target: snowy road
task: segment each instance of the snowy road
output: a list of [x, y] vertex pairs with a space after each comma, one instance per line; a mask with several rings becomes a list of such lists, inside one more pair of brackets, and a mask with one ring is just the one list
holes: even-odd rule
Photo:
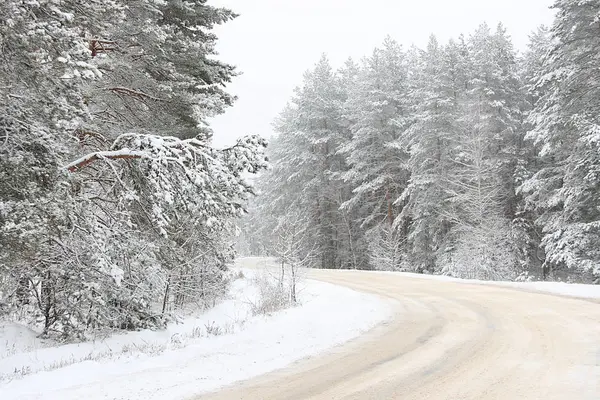
[[596, 400], [600, 398], [600, 304], [596, 301], [562, 297], [498, 287], [413, 278], [408, 276], [347, 271], [330, 271], [316, 270], [309, 273], [312, 278], [399, 300], [394, 320], [358, 339], [340, 347], [324, 356], [299, 362], [285, 369], [231, 387], [215, 394], [202, 396], [198, 399], [357, 399], [472, 400], [493, 399]]

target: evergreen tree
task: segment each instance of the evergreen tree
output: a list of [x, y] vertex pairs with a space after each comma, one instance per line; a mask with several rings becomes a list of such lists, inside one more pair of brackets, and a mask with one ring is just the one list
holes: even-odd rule
[[408, 174], [405, 163], [408, 157], [406, 151], [399, 142], [408, 123], [408, 107], [406, 96], [408, 90], [407, 77], [407, 66], [404, 52], [398, 44], [389, 37], [384, 41], [382, 49], [376, 49], [371, 56], [363, 61], [358, 83], [350, 93], [345, 111], [352, 122], [350, 129], [352, 133], [352, 139], [340, 149], [346, 157], [350, 169], [342, 177], [353, 185], [353, 195], [341, 208], [352, 210], [354, 215], [360, 215], [363, 230], [376, 229], [382, 224], [392, 225], [399, 213], [393, 203], [407, 186]]
[[449, 184], [452, 195], [451, 201], [456, 205], [453, 215], [455, 221], [454, 236], [456, 243], [455, 257], [449, 266], [454, 274], [489, 279], [512, 278], [515, 270], [517, 249], [512, 237], [512, 221], [515, 215], [516, 203], [514, 176], [520, 149], [521, 136], [522, 108], [520, 101], [520, 86], [514, 52], [501, 24], [494, 34], [486, 24], [480, 26], [467, 42], [469, 51], [469, 66], [466, 96], [461, 103], [462, 111], [460, 121], [459, 150], [454, 160], [457, 167], [452, 173]]
[[[44, 332], [57, 331], [69, 337], [107, 326], [126, 329], [162, 325], [171, 307], [190, 301], [222, 294], [225, 263], [232, 257], [229, 239], [234, 219], [241, 215], [253, 190], [243, 175], [257, 172], [266, 166], [262, 151], [266, 143], [258, 137], [245, 137], [229, 149], [215, 150], [208, 145], [209, 130], [204, 126], [206, 117], [222, 111], [234, 99], [223, 90], [234, 69], [213, 59], [215, 38], [209, 29], [235, 16], [229, 11], [206, 6], [206, 1], [171, 2], [104, 0], [92, 2], [43, 0], [32, 2], [9, 0], [0, 4], [0, 169], [0, 275], [0, 301], [9, 311], [17, 309], [43, 322]], [[157, 302], [163, 303], [162, 313], [155, 312]], [[207, 292], [208, 282], [219, 283]]]
[[347, 168], [345, 159], [339, 152], [339, 148], [349, 140], [348, 120], [343, 117], [342, 113], [347, 95], [346, 91], [355, 81], [357, 68], [350, 60], [339, 74], [333, 71], [324, 55], [314, 69], [305, 73], [303, 85], [297, 89], [295, 96], [275, 124], [278, 135], [273, 143], [270, 154], [273, 161], [273, 169], [261, 179], [259, 186], [263, 192], [261, 212], [268, 221], [270, 235], [278, 231], [278, 227], [287, 226], [287, 218], [300, 214], [304, 218], [294, 218], [305, 223], [302, 237], [305, 242], [305, 253], [315, 253], [312, 264], [321, 268], [358, 268], [360, 261], [360, 237], [357, 233], [354, 220], [348, 212], [340, 210], [340, 205], [350, 196], [350, 186], [341, 179]]
[[410, 182], [401, 199], [406, 199], [407, 205], [402, 216], [411, 222], [408, 236], [411, 265], [418, 271], [435, 271], [439, 254], [444, 248], [446, 236], [451, 225], [448, 216], [448, 200], [450, 195], [447, 191], [448, 174], [455, 166], [452, 161], [456, 153], [458, 130], [458, 94], [462, 86], [458, 81], [460, 64], [455, 61], [458, 55], [453, 45], [444, 48], [439, 45], [436, 38], [431, 36], [426, 51], [420, 54], [418, 68], [415, 68], [410, 98], [412, 102], [415, 122], [410, 126], [405, 135], [405, 142], [410, 154], [409, 164], [411, 177]]
[[261, 206], [272, 226], [289, 226], [288, 216], [305, 225], [302, 233], [305, 255], [318, 246], [319, 266], [413, 270], [484, 279], [529, 279], [545, 260], [542, 276], [546, 277], [551, 267], [554, 277], [588, 280], [597, 275], [597, 181], [595, 174], [597, 161], [594, 80], [596, 44], [592, 31], [597, 27], [598, 1], [556, 1], [560, 16], [550, 32], [541, 26], [532, 36], [528, 52], [519, 58], [503, 25], [493, 30], [483, 23], [472, 35], [440, 45], [433, 36], [424, 52], [414, 47], [405, 52], [390, 38], [357, 66], [351, 61], [335, 73], [323, 59], [305, 78], [305, 82], [277, 124], [279, 133], [273, 148], [274, 168], [261, 183], [266, 193]]
[[92, 118], [80, 133], [84, 138], [92, 135], [97, 139], [99, 135], [110, 140], [125, 132], [157, 133], [184, 138], [199, 137], [207, 140], [212, 134], [205, 119], [221, 112], [233, 103], [234, 97], [224, 91], [224, 87], [235, 73], [234, 68], [215, 59], [215, 49], [216, 37], [211, 31], [214, 26], [231, 20], [236, 15], [229, 10], [217, 8], [206, 4], [206, 0], [157, 2], [148, 0], [125, 1], [126, 24], [116, 24], [102, 32], [92, 32], [90, 43], [94, 64], [103, 72], [103, 79], [92, 83], [86, 90], [86, 99], [89, 105]]
[[522, 189], [527, 195], [527, 206], [539, 213], [537, 221], [543, 232], [542, 245], [545, 251], [545, 268], [559, 274], [568, 269], [578, 275], [592, 274], [597, 280], [600, 275], [598, 244], [600, 240], [598, 196], [599, 190], [598, 167], [600, 163], [598, 147], [598, 85], [596, 73], [598, 66], [597, 54], [600, 44], [596, 34], [600, 9], [600, 2], [590, 0], [579, 2], [559, 0], [555, 3], [557, 18], [551, 30], [554, 45], [543, 67], [543, 75], [538, 79], [536, 92], [540, 97], [529, 119], [534, 126], [527, 136], [537, 146], [539, 158], [537, 172], [523, 184]]

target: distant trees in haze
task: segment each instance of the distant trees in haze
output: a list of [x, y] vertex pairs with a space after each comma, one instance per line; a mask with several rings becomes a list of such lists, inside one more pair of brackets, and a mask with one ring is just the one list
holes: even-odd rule
[[270, 240], [272, 233], [292, 215], [302, 214], [305, 248], [318, 252], [311, 265], [318, 268], [384, 269], [448, 274], [454, 276], [485, 279], [525, 279], [529, 276], [590, 282], [600, 280], [600, 134], [597, 55], [600, 45], [600, 2], [556, 1], [557, 19], [550, 29], [542, 27], [532, 34], [528, 51], [518, 54], [502, 24], [493, 29], [483, 23], [473, 34], [440, 44], [433, 35], [425, 49], [404, 49], [391, 38], [358, 63], [351, 60], [335, 71], [325, 56], [304, 76], [304, 80], [276, 123], [277, 134], [270, 153], [274, 168], [260, 178], [259, 187], [263, 193], [254, 206], [258, 211], [246, 222], [261, 234], [248, 238], [256, 243]]

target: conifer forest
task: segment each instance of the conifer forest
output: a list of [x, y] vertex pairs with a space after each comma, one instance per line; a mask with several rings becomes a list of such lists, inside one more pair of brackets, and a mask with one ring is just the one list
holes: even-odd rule
[[227, 85], [242, 71], [220, 59], [214, 28], [237, 17], [236, 13], [205, 0], [4, 0], [0, 1], [0, 319], [18, 317], [41, 327], [44, 334], [82, 340], [90, 331], [164, 328], [182, 308], [211, 309], [227, 292], [231, 281], [227, 266], [238, 256], [273, 256], [311, 268], [401, 271], [485, 280], [518, 281], [542, 280], [600, 284], [600, 0], [555, 0], [556, 20], [531, 32], [528, 50], [517, 51], [505, 26], [481, 24], [476, 30], [443, 42], [432, 35], [426, 47], [400, 45], [406, 40], [389, 36], [366, 56], [333, 66], [325, 53], [299, 80], [297, 89], [273, 124], [276, 134], [267, 138], [263, 132], [237, 132], [238, 142], [225, 148], [214, 147], [210, 119], [236, 105]]
[[600, 1], [556, 0], [557, 18], [551, 27], [541, 26], [531, 34], [527, 51], [517, 53], [503, 24], [493, 27], [483, 24], [474, 31], [441, 44], [433, 35], [425, 48], [404, 48], [391, 36], [361, 60], [350, 59], [340, 68], [332, 68], [325, 54], [308, 72], [274, 125], [278, 133], [269, 147], [272, 168], [258, 179], [261, 196], [252, 202], [252, 212], [244, 221], [246, 233], [242, 251], [258, 254], [276, 253], [282, 238], [290, 237], [290, 224], [296, 233], [296, 250], [312, 267], [406, 271], [487, 280], [553, 280], [600, 283], [600, 136], [598, 68]]

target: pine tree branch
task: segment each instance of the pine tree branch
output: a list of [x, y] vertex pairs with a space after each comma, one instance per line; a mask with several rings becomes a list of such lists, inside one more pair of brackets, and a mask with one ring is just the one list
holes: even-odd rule
[[155, 101], [165, 101], [165, 100], [148, 94], [140, 91], [124, 87], [110, 87], [105, 90], [111, 91], [115, 93], [132, 97], [136, 98], [140, 100], [149, 99]]
[[103, 151], [91, 153], [76, 160], [63, 167], [70, 172], [76, 172], [80, 170], [94, 162], [98, 160], [105, 159], [117, 160], [118, 159], [138, 159], [146, 157], [146, 153], [139, 151], [133, 151], [126, 149], [121, 150], [113, 151]]

